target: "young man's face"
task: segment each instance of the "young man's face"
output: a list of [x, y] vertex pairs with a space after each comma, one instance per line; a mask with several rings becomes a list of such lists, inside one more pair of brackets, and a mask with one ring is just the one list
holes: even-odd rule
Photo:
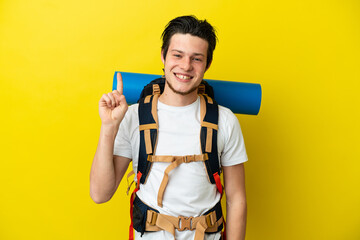
[[164, 68], [167, 84], [174, 93], [183, 95], [194, 94], [194, 92], [202, 81], [204, 74], [206, 70], [208, 43], [206, 40], [189, 34], [183, 34], [177, 33], [171, 37], [169, 46], [165, 61], [162, 53], [162, 60], [164, 64]]

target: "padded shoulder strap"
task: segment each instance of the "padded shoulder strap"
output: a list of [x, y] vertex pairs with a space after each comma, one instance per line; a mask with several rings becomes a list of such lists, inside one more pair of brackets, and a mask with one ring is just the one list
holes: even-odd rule
[[138, 111], [139, 121], [140, 143], [139, 152], [138, 169], [138, 173], [141, 172], [142, 176], [140, 179], [140, 183], [144, 184], [146, 180], [152, 164], [153, 163], [147, 160], [149, 155], [155, 155], [156, 144], [158, 129], [157, 105], [159, 94], [155, 94], [139, 100], [139, 107]]
[[217, 179], [221, 172], [218, 155], [217, 144], [218, 119], [219, 110], [218, 109], [218, 105], [216, 101], [206, 95], [200, 95], [201, 107], [201, 131], [200, 135], [201, 145], [201, 149], [202, 153], [207, 153], [209, 157], [209, 160], [205, 162], [206, 167], [209, 178], [211, 183], [217, 184], [219, 191], [220, 192], [219, 186], [218, 185], [219, 183]]

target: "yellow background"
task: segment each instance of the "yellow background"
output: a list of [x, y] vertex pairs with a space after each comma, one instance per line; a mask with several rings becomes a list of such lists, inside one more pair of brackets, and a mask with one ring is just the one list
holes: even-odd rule
[[264, 92], [259, 116], [238, 115], [245, 138], [249, 159], [245, 166], [248, 207], [247, 240], [343, 239], [350, 240], [360, 239], [360, 154], [359, 149], [360, 3], [356, 0], [315, 0], [293, 1], [278, 0], [226, 1], [189, 0], [177, 1], [97, 1], [1, 0], [0, 5], [1, 155], [0, 176], [0, 239], [127, 239], [129, 216], [128, 212], [129, 200], [125, 193], [126, 181], [122, 182], [113, 199], [105, 204], [97, 205], [89, 198], [89, 173], [99, 134], [98, 101], [102, 94], [111, 90], [114, 70], [144, 73], [161, 74], [160, 47], [162, 30], [169, 20], [179, 15], [192, 14], [208, 19], [218, 30], [219, 42], [214, 54], [214, 61], [205, 78], [261, 83]]

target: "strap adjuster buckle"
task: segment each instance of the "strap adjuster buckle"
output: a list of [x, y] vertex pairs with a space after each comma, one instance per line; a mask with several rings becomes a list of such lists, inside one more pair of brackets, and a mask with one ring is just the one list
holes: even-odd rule
[[195, 228], [194, 229], [192, 225], [193, 219], [193, 217], [187, 217], [179, 216], [179, 227], [178, 231], [190, 230], [194, 230]]
[[205, 216], [206, 222], [208, 226], [209, 227], [213, 227], [215, 225], [216, 221], [216, 214], [214, 210], [213, 212], [212, 212], [209, 214]]
[[183, 156], [183, 163], [189, 163], [195, 160], [195, 155], [185, 155], [187, 156]]
[[148, 214], [151, 213], [149, 224], [153, 226], [157, 225], [156, 224], [157, 219], [158, 215], [159, 214], [153, 211], [148, 211]]

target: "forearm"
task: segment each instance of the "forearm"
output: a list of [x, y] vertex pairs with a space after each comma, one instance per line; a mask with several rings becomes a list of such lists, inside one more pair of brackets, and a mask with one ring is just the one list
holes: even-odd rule
[[246, 225], [247, 209], [246, 196], [245, 185], [245, 181], [244, 164], [239, 164], [233, 166], [227, 167], [223, 167], [224, 173], [224, 181], [226, 197], [227, 216], [226, 235], [228, 240], [244, 240], [245, 238]]
[[246, 227], [247, 209], [246, 199], [243, 199], [239, 197], [237, 200], [231, 201], [227, 201], [227, 205], [226, 203], [227, 208], [226, 231], [227, 240], [244, 240], [245, 238]]
[[114, 126], [106, 126], [102, 125], [101, 128], [99, 140], [96, 152], [94, 157], [90, 175], [90, 194], [93, 200], [98, 203], [106, 202], [111, 198], [114, 193], [116, 189], [116, 183], [115, 170], [113, 156], [113, 150], [115, 138], [117, 133], [118, 127]]

